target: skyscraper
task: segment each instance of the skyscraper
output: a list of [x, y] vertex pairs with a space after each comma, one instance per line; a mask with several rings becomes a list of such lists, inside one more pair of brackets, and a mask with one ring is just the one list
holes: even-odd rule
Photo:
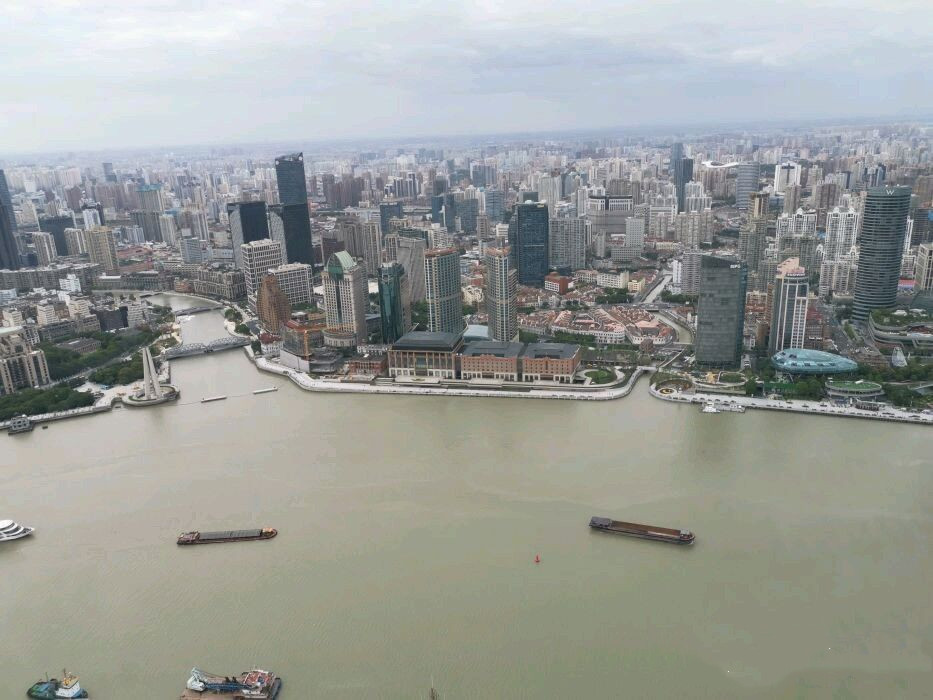
[[162, 194], [162, 184], [155, 185], [142, 185], [137, 188], [137, 194], [140, 204], [140, 209], [144, 211], [157, 212], [161, 213], [165, 210]]
[[685, 211], [686, 198], [685, 197], [685, 187], [686, 183], [692, 180], [694, 163], [693, 159], [681, 157], [674, 162], [674, 182], [677, 201], [677, 211], [681, 212]]
[[328, 260], [323, 273], [324, 301], [327, 327], [354, 335], [358, 345], [366, 342], [368, 336], [366, 325], [366, 308], [368, 300], [365, 269], [358, 264], [345, 250], [332, 255]]
[[9, 214], [12, 210], [8, 208], [1, 200], [0, 202], [0, 269], [6, 269], [15, 270], [21, 268], [21, 260], [17, 244], [11, 224]]
[[227, 212], [229, 220], [231, 240], [233, 248], [235, 267], [242, 268], [243, 263], [240, 247], [245, 243], [269, 238], [269, 231], [265, 202], [243, 202], [227, 203]]
[[268, 239], [262, 239], [241, 245], [242, 267], [246, 284], [247, 295], [251, 302], [255, 302], [255, 297], [258, 293], [261, 282], [271, 269], [284, 263], [284, 253], [282, 243]]
[[801, 184], [801, 176], [802, 170], [799, 163], [785, 162], [775, 166], [774, 177], [774, 192], [778, 194], [782, 194], [788, 185], [797, 185]]
[[547, 205], [543, 203], [528, 202], [516, 205], [509, 226], [509, 243], [514, 267], [517, 271], [518, 281], [522, 285], [542, 286], [549, 269], [549, 219]]
[[40, 266], [47, 266], [59, 257], [55, 242], [54, 237], [49, 233], [39, 231], [32, 234], [32, 240], [35, 247], [38, 260]]
[[585, 268], [586, 244], [586, 237], [588, 220], [583, 217], [566, 218], [551, 218], [549, 222], [549, 267], [570, 272]]
[[116, 249], [114, 232], [105, 226], [85, 231], [85, 237], [91, 262], [99, 263], [104, 271], [113, 272], [118, 270], [119, 266]]
[[808, 305], [808, 278], [805, 270], [797, 265], [797, 260], [791, 259], [782, 263], [775, 278], [772, 299], [768, 353], [772, 355], [786, 349], [803, 348], [806, 335], [806, 321]]
[[283, 222], [286, 258], [288, 262], [313, 263], [312, 239], [303, 153], [299, 152], [276, 157], [275, 163], [280, 202], [277, 211]]
[[17, 226], [11, 197], [7, 181], [3, 169], [0, 169], [0, 208], [5, 209], [4, 214], [7, 219], [11, 237], [17, 229]]
[[60, 252], [67, 249], [67, 242], [65, 234], [65, 230], [69, 228], [75, 227], [75, 220], [72, 214], [50, 217], [42, 217], [38, 219], [39, 229], [52, 234], [55, 240], [56, 248]]
[[745, 264], [734, 259], [704, 254], [701, 260], [698, 304], [697, 309], [697, 332], [695, 342], [696, 364], [701, 367], [729, 367], [737, 365], [741, 359], [743, 344], [745, 297], [747, 285], [747, 268]]
[[428, 309], [428, 322], [430, 331], [460, 334], [465, 330], [462, 312], [459, 255], [455, 248], [428, 250], [424, 255], [425, 277], [425, 299]]
[[287, 297], [280, 287], [277, 278], [271, 274], [267, 274], [263, 278], [258, 291], [256, 304], [257, 312], [261, 325], [272, 333], [278, 333], [280, 328], [291, 318], [291, 307]]
[[404, 218], [402, 202], [397, 201], [393, 202], [384, 202], [379, 205], [380, 217], [380, 225], [381, 233], [386, 236], [390, 231], [390, 221], [394, 218]]
[[411, 298], [409, 281], [404, 269], [400, 263], [390, 262], [382, 265], [379, 271], [378, 286], [379, 290], [382, 339], [383, 343], [393, 343], [410, 330], [411, 326]]
[[826, 232], [823, 259], [833, 261], [847, 255], [856, 242], [859, 219], [858, 211], [852, 208], [844, 209], [836, 207], [826, 215]]
[[910, 187], [898, 186], [881, 186], [869, 189], [865, 201], [859, 245], [859, 254], [852, 317], [857, 321], [866, 322], [872, 310], [891, 307], [895, 305], [911, 192]]
[[915, 277], [915, 286], [920, 291], [933, 290], [933, 243], [923, 243], [918, 248]]
[[398, 239], [397, 260], [404, 268], [409, 280], [411, 291], [411, 299], [414, 304], [425, 300], [425, 254], [426, 246], [424, 240], [405, 236], [399, 234]]
[[737, 167], [736, 188], [736, 207], [741, 211], [746, 211], [749, 207], [749, 195], [753, 192], [758, 192], [759, 176], [759, 165], [755, 162], [739, 163]]
[[367, 276], [374, 277], [379, 276], [383, 258], [382, 235], [379, 222], [364, 222], [362, 225], [363, 229], [364, 251], [363, 256], [365, 263]]
[[511, 341], [518, 338], [517, 311], [517, 275], [510, 262], [510, 252], [508, 248], [488, 248], [485, 255], [486, 281], [485, 297], [490, 338], [497, 341]]
[[485, 191], [485, 212], [491, 223], [497, 223], [501, 222], [505, 211], [505, 195], [501, 190], [494, 188], [487, 188]]

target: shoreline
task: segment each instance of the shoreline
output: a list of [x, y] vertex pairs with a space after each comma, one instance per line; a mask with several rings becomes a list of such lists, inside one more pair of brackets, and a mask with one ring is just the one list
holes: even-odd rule
[[856, 418], [905, 423], [916, 425], [933, 425], [933, 414], [907, 411], [893, 406], [884, 411], [874, 411], [830, 404], [822, 405], [818, 402], [795, 400], [791, 401], [732, 395], [696, 392], [688, 394], [681, 392], [675, 392], [671, 394], [662, 394], [653, 386], [649, 386], [649, 394], [658, 399], [678, 403], [697, 404], [701, 405], [711, 402], [731, 402], [749, 408], [840, 417]]

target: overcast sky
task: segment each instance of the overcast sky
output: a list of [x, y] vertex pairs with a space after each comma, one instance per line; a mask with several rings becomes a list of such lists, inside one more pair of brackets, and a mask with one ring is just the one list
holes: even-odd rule
[[781, 3], [750, 0], [717, 2], [482, 0], [411, 2], [233, 0], [4, 0], [0, 33], [0, 152], [208, 143], [581, 129], [631, 125], [887, 116], [933, 115], [933, 0]]

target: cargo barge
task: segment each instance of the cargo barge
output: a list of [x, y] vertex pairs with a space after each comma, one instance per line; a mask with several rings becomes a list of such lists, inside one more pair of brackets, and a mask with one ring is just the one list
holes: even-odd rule
[[684, 545], [694, 544], [695, 536], [691, 531], [668, 528], [618, 521], [603, 517], [593, 516], [589, 524], [591, 528], [598, 530], [658, 541]]
[[231, 700], [276, 700], [282, 687], [282, 680], [273, 673], [258, 669], [245, 672], [237, 676], [218, 676], [194, 668], [186, 684], [186, 688], [179, 700], [200, 700], [204, 698]]
[[182, 545], [188, 545], [218, 543], [270, 539], [277, 535], [277, 530], [273, 528], [264, 528], [260, 529], [204, 532], [196, 531], [183, 533], [178, 537], [177, 544]]

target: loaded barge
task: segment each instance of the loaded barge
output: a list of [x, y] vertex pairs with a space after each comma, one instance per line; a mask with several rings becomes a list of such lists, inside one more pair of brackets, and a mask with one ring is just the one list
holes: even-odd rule
[[183, 533], [177, 539], [177, 545], [188, 545], [218, 543], [270, 539], [277, 535], [277, 530], [273, 528], [264, 528], [260, 529], [204, 532], [195, 531]]
[[185, 689], [179, 700], [197, 700], [219, 696], [226, 700], [276, 700], [282, 687], [282, 680], [276, 677], [274, 673], [258, 669], [245, 672], [237, 676], [218, 676], [193, 668]]
[[598, 530], [658, 541], [684, 545], [694, 544], [695, 536], [690, 530], [680, 530], [626, 522], [616, 521], [609, 518], [593, 516], [589, 524], [591, 528]]

